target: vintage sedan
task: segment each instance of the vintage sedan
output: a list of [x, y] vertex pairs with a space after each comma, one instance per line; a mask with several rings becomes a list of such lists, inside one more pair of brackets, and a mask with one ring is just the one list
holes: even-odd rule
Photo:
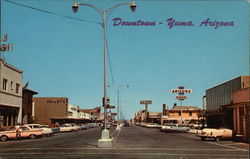
[[63, 124], [60, 128], [60, 132], [75, 132], [79, 130], [81, 128], [77, 126], [72, 126], [72, 124]]
[[205, 140], [208, 138], [209, 139], [213, 139], [217, 141], [218, 141], [222, 139], [227, 139], [232, 138], [232, 130], [224, 128], [217, 129], [211, 128], [206, 128], [197, 133], [197, 136], [201, 138], [200, 139], [204, 141]]
[[24, 126], [30, 127], [32, 129], [42, 129], [43, 131], [43, 136], [50, 136], [54, 134], [51, 128], [43, 126], [39, 124], [25, 124]]
[[0, 140], [3, 141], [7, 140], [8, 139], [26, 138], [30, 138], [33, 139], [35, 138], [43, 135], [42, 129], [38, 129], [34, 130], [29, 127], [25, 126], [14, 126], [16, 127], [12, 127], [9, 131], [1, 131], [0, 134]]
[[160, 128], [161, 126], [159, 124], [155, 123], [150, 123], [146, 124], [146, 127], [149, 128]]
[[185, 126], [173, 125], [175, 126], [162, 126], [161, 131], [169, 132], [173, 132], [178, 133], [176, 132], [180, 133], [184, 133], [189, 132], [190, 128]]

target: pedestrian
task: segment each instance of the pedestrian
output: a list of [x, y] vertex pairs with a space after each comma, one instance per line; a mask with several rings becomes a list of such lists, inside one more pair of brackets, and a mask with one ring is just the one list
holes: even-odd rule
[[17, 125], [16, 128], [16, 137], [18, 140], [21, 136], [21, 130], [19, 125]]

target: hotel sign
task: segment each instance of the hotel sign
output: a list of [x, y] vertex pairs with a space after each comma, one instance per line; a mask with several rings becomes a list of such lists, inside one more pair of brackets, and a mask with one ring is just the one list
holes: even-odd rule
[[[13, 44], [0, 44], [0, 51], [2, 52], [7, 51], [11, 51], [13, 47]], [[8, 34], [4, 34], [4, 36], [3, 41], [1, 38], [1, 42], [6, 42], [8, 39]]]
[[187, 99], [187, 96], [176, 96], [176, 99], [180, 100], [184, 100]]
[[13, 44], [0, 44], [0, 51], [11, 51], [13, 46]]
[[192, 90], [190, 89], [171, 89], [171, 93], [192, 93]]

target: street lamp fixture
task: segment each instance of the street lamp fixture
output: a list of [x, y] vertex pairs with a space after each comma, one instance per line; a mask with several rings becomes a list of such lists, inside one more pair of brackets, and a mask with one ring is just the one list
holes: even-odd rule
[[79, 6], [78, 2], [75, 1], [72, 6], [72, 9], [75, 14], [78, 10]]
[[136, 5], [134, 1], [133, 0], [130, 4], [130, 7], [133, 13], [134, 12], [136, 11]]

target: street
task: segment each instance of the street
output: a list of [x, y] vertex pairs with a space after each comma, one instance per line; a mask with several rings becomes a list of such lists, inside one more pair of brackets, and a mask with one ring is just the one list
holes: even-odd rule
[[119, 133], [112, 128], [111, 133], [114, 138], [115, 143], [114, 148], [102, 149], [104, 148], [97, 148], [97, 141], [100, 137], [101, 132], [101, 128], [95, 128], [69, 133], [59, 133], [51, 137], [39, 138], [35, 139], [11, 140], [4, 142], [0, 142], [0, 159], [11, 158], [103, 158], [115, 158], [136, 158], [192, 158], [248, 158], [249, 154], [249, 145], [244, 143], [238, 143], [231, 141], [200, 141], [200, 139], [193, 134], [187, 133], [172, 133], [160, 132], [159, 129], [152, 129], [135, 126], [128, 127], [123, 127]]

